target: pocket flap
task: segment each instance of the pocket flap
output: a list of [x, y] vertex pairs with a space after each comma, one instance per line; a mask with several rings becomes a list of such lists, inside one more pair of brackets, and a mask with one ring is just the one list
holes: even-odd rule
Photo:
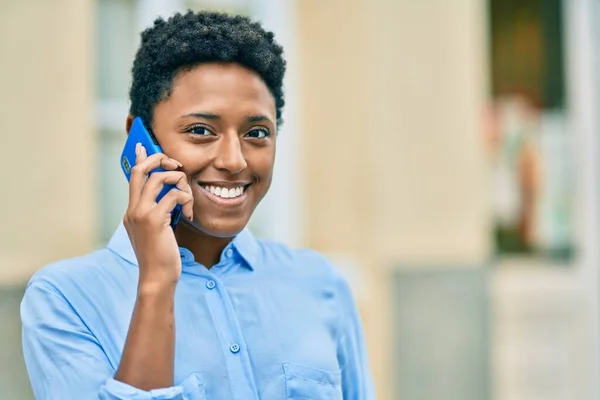
[[288, 363], [284, 363], [283, 368], [285, 376], [286, 385], [287, 399], [336, 400], [342, 400], [341, 376], [341, 372], [330, 372], [307, 366]]
[[315, 381], [321, 383], [332, 385], [341, 385], [341, 372], [329, 372], [307, 366], [296, 364], [284, 363], [283, 366], [286, 377], [294, 376], [303, 379]]
[[201, 373], [197, 372], [191, 374], [180, 383], [183, 388], [183, 400], [206, 400], [206, 396], [204, 383], [203, 378]]

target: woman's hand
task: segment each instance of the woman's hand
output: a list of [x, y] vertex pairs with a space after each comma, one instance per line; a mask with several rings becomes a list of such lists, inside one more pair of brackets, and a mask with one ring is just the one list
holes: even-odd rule
[[[139, 264], [140, 272], [138, 290], [152, 290], [165, 288], [165, 286], [174, 288], [181, 274], [181, 263], [178, 245], [175, 238], [174, 232], [171, 226], [171, 212], [177, 204], [182, 205], [183, 214], [192, 220], [193, 216], [193, 200], [192, 191], [185, 174], [177, 169], [182, 167], [181, 163], [160, 153], [148, 157], [145, 149], [139, 142], [136, 148], [136, 163], [131, 172], [129, 188], [129, 204], [123, 221], [134, 249]], [[180, 190], [170, 190], [157, 204], [156, 199], [165, 184], [175, 185]], [[166, 172], [154, 172], [148, 177], [149, 172], [161, 166]]]

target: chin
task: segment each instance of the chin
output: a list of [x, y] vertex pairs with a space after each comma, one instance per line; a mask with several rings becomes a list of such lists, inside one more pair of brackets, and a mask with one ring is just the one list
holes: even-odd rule
[[233, 221], [219, 220], [204, 221], [202, 220], [195, 220], [192, 222], [186, 219], [186, 223], [204, 234], [208, 236], [219, 238], [230, 238], [235, 236], [241, 232], [246, 226], [248, 222], [247, 220], [237, 220]]

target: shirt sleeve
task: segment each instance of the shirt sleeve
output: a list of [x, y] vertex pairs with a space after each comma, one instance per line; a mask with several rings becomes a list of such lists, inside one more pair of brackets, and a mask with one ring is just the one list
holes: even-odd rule
[[35, 398], [40, 399], [62, 399], [143, 400], [177, 400], [187, 398], [195, 398], [195, 394], [203, 388], [193, 374], [179, 386], [149, 391], [141, 390], [113, 379], [115, 371], [97, 340], [88, 329], [72, 306], [58, 290], [44, 281], [37, 281], [29, 284], [21, 304], [22, 336], [23, 351], [27, 369]]
[[350, 288], [345, 279], [339, 278], [338, 286], [339, 290], [341, 313], [341, 330], [338, 339], [338, 358], [342, 374], [342, 379], [343, 399], [369, 400], [375, 399], [374, 386], [369, 363], [362, 323]]

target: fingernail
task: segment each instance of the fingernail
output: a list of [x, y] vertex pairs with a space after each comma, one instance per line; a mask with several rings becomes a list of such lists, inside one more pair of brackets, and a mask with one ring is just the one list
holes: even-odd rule
[[174, 160], [170, 159], [165, 159], [160, 161], [162, 162], [160, 163], [164, 163], [169, 164], [169, 168], [177, 168], [178, 166], [178, 165]]
[[135, 152], [136, 156], [139, 156], [140, 151], [141, 143], [137, 142], [139, 143], [136, 143]]
[[172, 161], [181, 168], [183, 165], [179, 162], [178, 161], [171, 158], [169, 159]]

